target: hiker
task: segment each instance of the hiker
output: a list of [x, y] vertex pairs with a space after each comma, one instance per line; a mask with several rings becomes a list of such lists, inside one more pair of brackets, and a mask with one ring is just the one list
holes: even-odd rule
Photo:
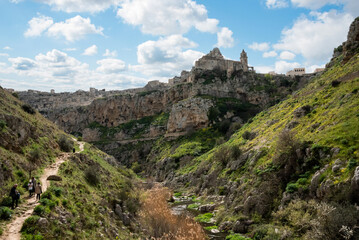
[[42, 188], [40, 184], [40, 183], [39, 181], [38, 185], [35, 186], [36, 200], [40, 200], [40, 196], [42, 192]]
[[[18, 201], [20, 198], [20, 194], [17, 190], [17, 188], [18, 184], [16, 184], [11, 188], [10, 192], [10, 196], [12, 199], [12, 209], [15, 209], [15, 207], [19, 207], [18, 206]], [[16, 206], [15, 205], [16, 203]]]
[[29, 194], [30, 197], [32, 197], [33, 192], [34, 188], [32, 180], [30, 179], [28, 186]]
[[73, 153], [77, 152], [76, 151], [75, 147], [74, 149], [73, 147]]
[[33, 186], [32, 193], [36, 192], [35, 191], [36, 184], [36, 180], [33, 176], [32, 178], [32, 182]]

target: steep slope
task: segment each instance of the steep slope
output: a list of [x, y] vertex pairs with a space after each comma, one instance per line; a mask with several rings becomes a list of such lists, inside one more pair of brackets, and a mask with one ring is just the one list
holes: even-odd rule
[[[118, 166], [113, 158], [87, 144], [83, 153], [67, 153], [69, 160], [60, 166], [60, 181], [52, 183], [46, 192], [42, 194], [40, 205], [35, 207], [33, 215], [26, 220], [21, 232], [24, 239], [46, 239], [67, 238], [86, 239], [100, 237], [126, 239], [131, 239], [129, 228], [133, 230], [138, 228], [133, 220], [138, 206], [138, 198], [135, 192], [133, 184], [137, 182], [135, 176], [125, 169]], [[71, 138], [51, 122], [43, 117], [30, 106], [23, 103], [10, 93], [0, 87], [0, 197], [0, 236], [9, 223], [15, 218], [24, 216], [32, 208], [27, 205], [28, 201], [33, 202], [28, 196], [27, 187], [30, 176], [34, 176], [39, 180], [45, 181], [42, 177], [48, 174], [46, 170], [63, 151], [72, 152], [74, 146]], [[8, 196], [10, 189], [15, 183], [19, 184], [18, 189], [21, 194], [20, 206], [13, 211], [8, 208], [11, 204], [11, 200]], [[20, 230], [21, 226], [12, 226], [14, 227]]]
[[[353, 50], [347, 47], [341, 55], [336, 56], [323, 74], [313, 79], [307, 86], [291, 95], [284, 101], [260, 113], [236, 132], [227, 142], [216, 147], [205, 154], [201, 154], [201, 148], [207, 143], [205, 139], [182, 138], [177, 140], [167, 147], [164, 141], [158, 141], [147, 159], [156, 165], [155, 174], [168, 185], [179, 190], [193, 192], [206, 198], [210, 202], [216, 199], [218, 212], [215, 218], [221, 229], [246, 234], [254, 239], [359, 239], [359, 215], [355, 204], [359, 204], [359, 166], [359, 74], [359, 52], [357, 47]], [[359, 38], [351, 37], [344, 46], [359, 46], [349, 40], [359, 41]], [[346, 50], [352, 53], [350, 60], [342, 58], [347, 54]], [[359, 26], [359, 17], [352, 25]], [[350, 31], [348, 36], [354, 35]]]

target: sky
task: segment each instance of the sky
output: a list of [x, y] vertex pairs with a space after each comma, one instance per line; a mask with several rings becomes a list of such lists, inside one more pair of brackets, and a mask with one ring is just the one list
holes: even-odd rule
[[249, 63], [257, 72], [264, 73], [271, 71], [283, 74], [296, 67], [305, 67], [307, 72], [312, 72], [316, 68], [325, 66], [332, 56], [333, 49], [345, 41], [350, 24], [359, 14], [359, 0], [160, 0], [0, 0], [0, 86], [21, 91], [30, 89], [44, 91], [53, 89], [57, 92], [87, 90], [91, 87], [109, 90], [118, 90], [145, 86], [148, 81], [157, 80], [164, 82], [175, 76], [179, 76], [182, 70], [190, 70], [195, 61], [217, 46], [226, 58], [238, 61], [243, 48], [247, 53]]

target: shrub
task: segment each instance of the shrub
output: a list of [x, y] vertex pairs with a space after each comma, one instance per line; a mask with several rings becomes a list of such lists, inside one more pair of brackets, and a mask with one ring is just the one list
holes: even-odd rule
[[63, 201], [62, 199], [62, 204], [65, 208], [68, 204], [68, 200], [64, 199]]
[[74, 146], [74, 142], [64, 135], [61, 135], [58, 141], [58, 143], [62, 151], [66, 152], [70, 152], [72, 151]]
[[23, 104], [22, 107], [23, 110], [28, 113], [34, 115], [36, 113], [35, 109], [34, 109], [28, 104]]
[[62, 195], [63, 189], [59, 187], [51, 187], [51, 191], [55, 194], [56, 197], [60, 197]]
[[5, 126], [7, 126], [5, 121], [4, 120], [0, 120], [0, 130], [4, 130], [3, 129], [7, 127]]
[[242, 135], [242, 138], [246, 140], [250, 140], [254, 139], [255, 135], [256, 134], [254, 134], [249, 131], [245, 131]]
[[30, 151], [29, 155], [29, 159], [33, 162], [35, 162], [41, 158], [41, 152], [40, 148], [36, 146], [37, 147], [35, 147]]
[[37, 223], [40, 218], [40, 217], [35, 215], [26, 219], [21, 229], [21, 232], [29, 234], [34, 234], [36, 230]]
[[80, 136], [76, 139], [79, 141], [83, 141], [83, 137], [81, 136]]
[[351, 158], [348, 163], [348, 169], [350, 170], [356, 167], [358, 164], [357, 160], [353, 158]]
[[230, 147], [231, 153], [231, 158], [234, 159], [234, 160], [239, 158], [241, 154], [241, 148], [240, 150], [239, 146], [233, 145]]
[[51, 201], [52, 197], [52, 193], [49, 191], [45, 191], [47, 192], [44, 192], [41, 196], [42, 199], [47, 198], [45, 199], [50, 199]]
[[296, 183], [288, 183], [286, 187], [286, 191], [289, 193], [292, 193], [298, 190], [298, 184]]
[[94, 167], [88, 167], [85, 171], [85, 179], [86, 179], [88, 183], [94, 186], [96, 186], [100, 183], [100, 179], [96, 170]]
[[0, 210], [0, 219], [5, 220], [7, 220], [11, 218], [12, 212], [8, 207], [1, 207]]
[[3, 230], [0, 226], [0, 237], [3, 233]]
[[3, 206], [5, 206], [10, 207], [12, 204], [12, 198], [9, 196], [4, 196], [4, 198], [2, 200], [0, 205]]
[[214, 153], [214, 159], [221, 163], [222, 163], [223, 166], [226, 166], [229, 161], [230, 157], [231, 159], [230, 151], [230, 147], [226, 145], [221, 147]]
[[45, 207], [41, 205], [39, 205], [35, 207], [34, 212], [35, 214], [40, 216], [44, 214], [45, 212]]
[[19, 96], [17, 92], [13, 92], [12, 95], [13, 96], [18, 99], [19, 99]]
[[52, 209], [56, 206], [56, 203], [54, 201], [44, 198], [40, 200], [40, 204], [44, 206], [48, 206], [51, 210]]

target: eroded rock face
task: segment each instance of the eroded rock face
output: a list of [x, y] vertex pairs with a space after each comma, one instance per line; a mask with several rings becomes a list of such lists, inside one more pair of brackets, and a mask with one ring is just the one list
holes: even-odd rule
[[189, 98], [191, 99], [184, 100], [172, 106], [172, 108], [167, 126], [168, 133], [182, 132], [186, 132], [190, 129], [197, 129], [207, 127], [209, 123], [208, 113], [210, 109], [213, 105], [212, 101], [208, 99], [198, 98]]
[[349, 30], [347, 38], [347, 40], [343, 45], [344, 56], [343, 61], [346, 62], [359, 51], [359, 17], [357, 17], [352, 23]]

